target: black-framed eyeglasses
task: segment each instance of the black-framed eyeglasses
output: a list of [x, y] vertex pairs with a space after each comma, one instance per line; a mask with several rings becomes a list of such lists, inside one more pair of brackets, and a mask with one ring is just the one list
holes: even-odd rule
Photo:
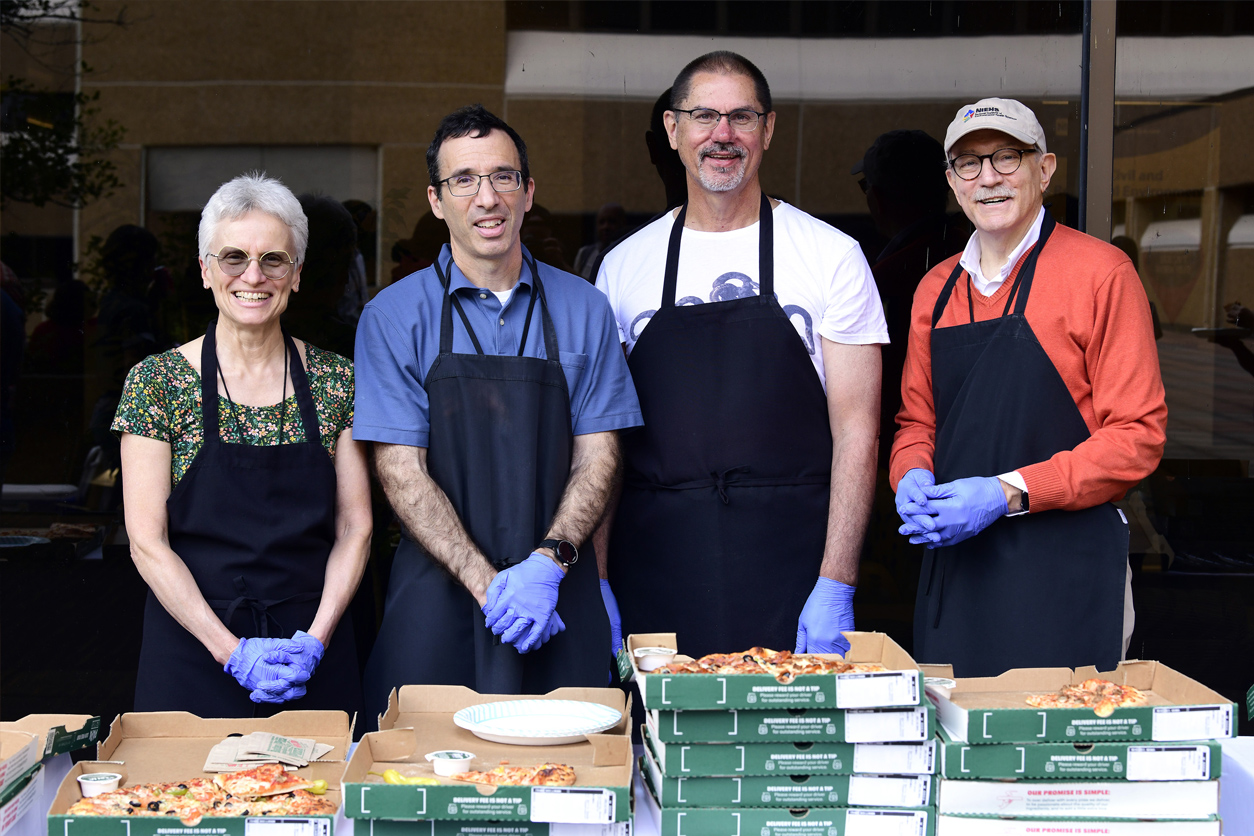
[[510, 171], [498, 171], [487, 174], [458, 174], [438, 182], [447, 185], [451, 196], [470, 196], [478, 194], [482, 181], [485, 177], [497, 193], [505, 193], [515, 191], [521, 188], [523, 179], [521, 171], [514, 170]]
[[950, 166], [957, 176], [964, 180], [973, 180], [979, 177], [983, 167], [983, 160], [990, 160], [995, 171], [1004, 175], [1012, 174], [1020, 167], [1023, 155], [1037, 152], [1036, 148], [1025, 149], [1011, 148], [1003, 148], [986, 155], [962, 154], [950, 160]]
[[237, 248], [225, 247], [218, 253], [210, 253], [206, 255], [217, 259], [219, 267], [226, 276], [237, 277], [245, 273], [251, 261], [257, 261], [263, 276], [272, 279], [281, 279], [288, 274], [295, 263], [285, 251], [271, 251], [254, 258]]
[[713, 130], [723, 117], [727, 117], [729, 123], [733, 129], [743, 132], [753, 131], [757, 127], [760, 117], [767, 115], [750, 109], [738, 109], [728, 113], [724, 113], [708, 108], [685, 109], [671, 109], [676, 113], [686, 113], [699, 128]]

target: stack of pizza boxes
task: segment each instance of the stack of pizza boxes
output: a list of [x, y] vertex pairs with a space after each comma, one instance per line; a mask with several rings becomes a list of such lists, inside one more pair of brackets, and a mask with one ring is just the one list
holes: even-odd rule
[[637, 821], [650, 816], [661, 836], [725, 836], [730, 833], [763, 836], [932, 836], [935, 830], [936, 710], [924, 697], [923, 675], [909, 655], [885, 634], [846, 633], [852, 643], [846, 661], [882, 664], [883, 671], [839, 674], [724, 674], [648, 672], [651, 647], [684, 648], [674, 634], [630, 635], [626, 653], [645, 708], [644, 753], [639, 763], [645, 791], [637, 798]]
[[23, 836], [43, 833], [45, 829], [43, 818], [35, 811], [48, 806], [50, 793], [69, 767], [69, 758], [53, 760], [57, 756], [95, 744], [99, 733], [101, 718], [88, 715], [33, 714], [16, 721], [0, 722], [0, 834]]
[[[955, 679], [945, 666], [925, 666], [927, 695], [938, 706], [941, 779], [937, 799], [937, 836], [1018, 836], [1022, 834], [1105, 834], [1109, 836], [1220, 836], [1219, 779], [1222, 759], [1219, 739], [1233, 736], [1235, 705], [1219, 694], [1158, 662], [1121, 662], [1115, 671], [1100, 674], [1093, 668], [1014, 669], [994, 678]], [[1099, 678], [1142, 692], [1128, 700], [1142, 705], [1086, 707], [1033, 707], [1027, 698], [1057, 694], [1061, 688]]]
[[[484, 695], [462, 686], [408, 685], [392, 691], [386, 711], [378, 718], [379, 730], [362, 736], [343, 774], [344, 813], [361, 836], [630, 836], [632, 761], [630, 729], [631, 699], [619, 688], [561, 688], [543, 695]], [[573, 785], [490, 785], [472, 782], [468, 773], [518, 769], [521, 773], [543, 764], [557, 764], [574, 779]], [[447, 771], [436, 771], [442, 761], [453, 765]]]

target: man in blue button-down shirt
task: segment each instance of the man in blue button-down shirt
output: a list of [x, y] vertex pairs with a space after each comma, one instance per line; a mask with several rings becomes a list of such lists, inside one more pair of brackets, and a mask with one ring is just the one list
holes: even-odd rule
[[599, 595], [590, 539], [621, 469], [617, 431], [642, 424], [640, 409], [606, 298], [581, 278], [537, 263], [520, 243], [520, 227], [534, 195], [523, 142], [513, 129], [478, 105], [445, 117], [428, 151], [431, 211], [448, 224], [451, 242], [433, 265], [383, 290], [363, 311], [357, 334], [354, 438], [374, 442], [376, 471], [406, 534], [393, 569], [380, 635], [366, 672], [367, 702], [378, 707], [391, 687], [416, 682], [464, 684], [479, 690], [539, 692], [563, 685], [605, 685], [613, 627]]

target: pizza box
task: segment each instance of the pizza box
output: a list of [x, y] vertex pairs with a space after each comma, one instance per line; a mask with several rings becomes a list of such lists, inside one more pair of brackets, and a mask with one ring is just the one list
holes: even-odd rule
[[300, 776], [328, 781], [327, 799], [341, 805], [339, 786], [345, 758], [353, 739], [353, 720], [346, 712], [286, 710], [267, 718], [202, 718], [186, 712], [134, 712], [121, 715], [112, 722], [107, 738], [98, 745], [97, 760], [75, 763], [61, 783], [48, 814], [48, 836], [256, 836], [285, 822], [291, 825], [281, 836], [331, 836], [334, 817], [206, 817], [196, 827], [185, 826], [176, 818], [122, 816], [116, 817], [69, 816], [66, 810], [81, 797], [77, 776], [89, 772], [114, 772], [122, 775], [122, 786], [139, 783], [162, 782], [213, 776], [202, 771], [211, 747], [231, 735], [262, 731], [314, 740], [336, 747], [323, 758], [298, 771]]
[[645, 791], [638, 801], [637, 815], [649, 817], [658, 836], [934, 836], [935, 808], [908, 809], [840, 807], [789, 808], [713, 807], [663, 807], [659, 803], [646, 771], [644, 778]]
[[921, 743], [856, 744], [835, 742], [741, 744], [737, 743], [700, 744], [666, 743], [656, 740], [647, 725], [641, 734], [664, 775], [672, 777], [808, 775], [847, 775], [857, 773], [886, 774], [935, 774], [937, 765], [937, 742], [932, 740]]
[[796, 808], [824, 806], [925, 807], [932, 803], [936, 780], [930, 775], [820, 775], [780, 774], [768, 776], [672, 777], [664, 774], [646, 738], [645, 751], [641, 763], [662, 807], [773, 807]]
[[606, 825], [557, 823], [507, 822], [488, 822], [445, 820], [405, 820], [369, 819], [355, 823], [354, 836], [632, 836], [632, 822], [627, 821]]
[[1222, 758], [1221, 745], [1215, 740], [1161, 744], [1132, 742], [997, 744], [971, 745], [954, 739], [942, 728], [938, 734], [940, 753], [940, 774], [946, 779], [1117, 779], [1133, 781], [1214, 781], [1220, 777]]
[[[922, 676], [914, 660], [886, 634], [867, 632], [848, 632], [851, 648], [844, 658], [849, 661], [879, 663], [890, 669], [885, 672], [811, 675], [802, 675], [784, 685], [768, 674], [733, 674], [729, 675], [645, 673], [635, 667], [634, 676], [646, 710], [710, 710], [784, 708], [815, 708], [856, 709], [920, 705], [923, 693]], [[680, 647], [674, 633], [631, 634], [627, 640], [627, 647], [635, 666], [635, 649], [639, 647]], [[675, 658], [681, 662], [690, 658], [680, 655]]]
[[939, 814], [989, 815], [1037, 818], [1087, 817], [1109, 819], [1173, 819], [1206, 820], [1219, 813], [1219, 781], [1183, 781], [1166, 783], [1125, 781], [993, 781], [967, 780], [957, 781], [945, 779], [941, 783], [936, 805]]
[[61, 714], [31, 714], [19, 720], [0, 722], [0, 730], [24, 731], [44, 740], [43, 757], [48, 757], [85, 748], [97, 742], [101, 725], [100, 716]]
[[38, 763], [21, 775], [0, 793], [0, 834], [6, 833], [27, 814], [31, 814], [43, 792], [44, 778], [44, 771], [42, 763]]
[[1217, 818], [1205, 821], [1116, 821], [1089, 819], [1046, 819], [975, 817], [951, 815], [937, 815], [936, 836], [1061, 836], [1175, 836], [1221, 836], [1222, 822]]
[[[562, 688], [542, 696], [482, 695], [461, 686], [406, 686], [393, 694], [380, 724], [389, 728], [363, 736], [343, 775], [344, 814], [352, 819], [429, 819], [492, 822], [549, 822], [608, 825], [629, 820], [633, 758], [630, 736], [630, 700], [620, 689]], [[460, 709], [488, 703], [543, 698], [589, 701], [615, 708], [623, 714], [618, 724], [604, 733], [587, 735], [581, 742], [558, 745], [521, 745], [484, 740], [453, 724], [453, 715]], [[572, 787], [486, 786], [439, 777], [439, 785], [390, 785], [368, 774], [394, 768], [409, 776], [437, 777], [425, 754], [443, 750], [469, 750], [475, 757], [468, 770], [486, 770], [501, 764], [523, 766], [549, 762], [568, 764], [576, 769], [576, 784]]]
[[27, 731], [11, 730], [0, 730], [0, 793], [29, 773], [33, 767], [42, 760], [45, 742], [43, 738]]
[[[954, 679], [952, 688], [931, 681], [927, 686], [928, 696], [937, 704], [939, 721], [953, 739], [973, 744], [1001, 743], [1142, 741], [1171, 742], [1230, 738], [1234, 734], [1236, 705], [1222, 695], [1156, 661], [1122, 661], [1113, 672], [1099, 673], [1094, 667], [1013, 669], [996, 677]], [[1115, 709], [1111, 717], [1099, 718], [1091, 708], [1035, 708], [1025, 705], [1028, 695], [1053, 693], [1067, 684], [1077, 684], [1095, 676], [1135, 687], [1148, 694], [1150, 705]], [[946, 667], [928, 667], [929, 676]]]
[[709, 711], [645, 711], [645, 721], [655, 740], [663, 742], [709, 743], [726, 742], [815, 742], [819, 740], [855, 743], [878, 742], [923, 742], [933, 739], [937, 728], [935, 706], [928, 700], [922, 705], [899, 708], [844, 710], [829, 708]]

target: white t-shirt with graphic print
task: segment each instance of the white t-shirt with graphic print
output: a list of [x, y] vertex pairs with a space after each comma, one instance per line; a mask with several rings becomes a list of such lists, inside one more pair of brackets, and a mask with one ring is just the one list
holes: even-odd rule
[[[869, 266], [856, 241], [843, 233], [783, 201], [773, 209], [775, 296], [803, 341], [821, 381], [826, 382], [819, 336], [844, 344], [887, 344], [889, 340], [881, 302]], [[629, 353], [660, 305], [669, 238], [675, 215], [667, 212], [614, 247], [603, 259], [595, 285], [607, 295], [623, 340]], [[681, 242], [676, 298], [677, 306], [722, 301], [759, 293], [759, 223], [742, 229], [718, 233], [684, 229]]]

